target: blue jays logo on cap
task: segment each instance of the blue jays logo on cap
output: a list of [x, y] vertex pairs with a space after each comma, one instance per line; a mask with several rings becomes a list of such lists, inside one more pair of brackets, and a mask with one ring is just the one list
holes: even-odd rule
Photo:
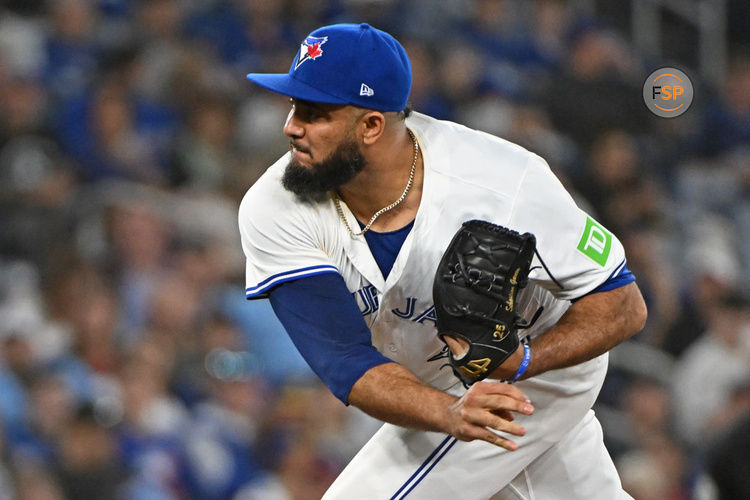
[[300, 50], [297, 62], [294, 68], [295, 70], [304, 62], [311, 59], [313, 60], [321, 56], [323, 53], [321, 46], [328, 40], [328, 36], [322, 37], [318, 37], [308, 36], [302, 43], [300, 46]]
[[[389, 34], [365, 23], [355, 24], [336, 24], [319, 28], [309, 34], [300, 45], [288, 72], [284, 74], [250, 73], [247, 78], [259, 85], [273, 91], [299, 100], [344, 105], [352, 105], [380, 111], [400, 111], [406, 107], [411, 85], [411, 66], [406, 52], [399, 42]], [[302, 64], [310, 60], [314, 62]]]

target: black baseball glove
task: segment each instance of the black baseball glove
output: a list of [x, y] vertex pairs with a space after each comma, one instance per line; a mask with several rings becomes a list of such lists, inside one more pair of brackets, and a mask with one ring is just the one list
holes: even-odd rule
[[459, 337], [469, 344], [468, 350], [459, 358], [455, 357], [450, 350], [446, 349], [451, 367], [458, 378], [467, 386], [485, 378], [515, 352], [519, 344], [518, 329], [530, 326], [517, 312], [516, 298], [520, 290], [527, 285], [531, 262], [535, 252], [536, 239], [532, 233], [522, 234], [485, 221], [473, 220], [464, 223], [454, 237], [439, 263], [434, 282], [433, 293], [437, 322], [438, 337], [445, 342], [445, 336]]

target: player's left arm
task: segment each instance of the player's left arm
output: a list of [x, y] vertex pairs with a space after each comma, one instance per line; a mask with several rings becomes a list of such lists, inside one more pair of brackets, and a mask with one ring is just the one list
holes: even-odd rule
[[[510, 226], [535, 234], [539, 253], [549, 270], [537, 267], [531, 278], [560, 300], [571, 300], [572, 304], [555, 325], [532, 339], [530, 343], [531, 360], [522, 378], [528, 378], [550, 370], [568, 367], [587, 361], [606, 352], [642, 329], [647, 315], [646, 307], [633, 275], [627, 270], [624, 248], [615, 235], [581, 210], [541, 158], [533, 156], [525, 170], [513, 208]], [[518, 350], [491, 375], [503, 379], [511, 378], [522, 363], [524, 348], [520, 345]]]
[[[587, 295], [574, 303], [570, 307], [553, 327], [531, 340], [530, 347], [532, 354], [530, 364], [521, 378], [525, 379], [552, 370], [568, 367], [587, 361], [604, 353], [641, 330], [646, 322], [647, 309], [639, 289], [634, 281], [615, 289]], [[514, 375], [522, 361], [524, 348], [520, 345], [518, 350], [492, 374], [492, 378], [507, 379]]]

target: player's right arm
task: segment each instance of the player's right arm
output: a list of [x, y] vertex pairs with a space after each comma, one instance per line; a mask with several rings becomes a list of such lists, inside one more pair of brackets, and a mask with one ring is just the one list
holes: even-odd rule
[[512, 411], [530, 414], [533, 410], [525, 395], [516, 387], [501, 383], [476, 383], [461, 399], [440, 391], [424, 383], [405, 367], [393, 362], [378, 352], [372, 344], [370, 332], [343, 280], [338, 274], [329, 273], [324, 275], [303, 278], [285, 283], [269, 291], [271, 305], [296, 346], [313, 370], [337, 397], [345, 403], [354, 405], [374, 417], [393, 424], [415, 429], [448, 433], [463, 441], [481, 439], [510, 450], [517, 448], [516, 442], [489, 431], [488, 427], [509, 435], [523, 435], [525, 430], [513, 421]]
[[512, 440], [492, 432], [488, 428], [512, 435], [523, 436], [526, 429], [513, 422], [512, 410], [529, 415], [534, 411], [532, 405], [520, 389], [510, 384], [479, 382], [474, 384], [460, 399], [426, 385], [407, 369], [397, 363], [387, 363], [369, 369], [354, 385], [350, 393], [349, 402], [374, 417], [400, 426], [422, 430], [448, 433], [463, 441], [483, 440], [512, 451], [517, 448], [517, 444]]

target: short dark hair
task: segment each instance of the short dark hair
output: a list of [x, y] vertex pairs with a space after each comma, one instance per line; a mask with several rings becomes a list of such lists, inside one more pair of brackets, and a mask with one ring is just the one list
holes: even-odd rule
[[402, 110], [398, 112], [400, 118], [403, 119], [407, 118], [411, 115], [413, 110], [410, 104], [406, 104], [408, 105]]

